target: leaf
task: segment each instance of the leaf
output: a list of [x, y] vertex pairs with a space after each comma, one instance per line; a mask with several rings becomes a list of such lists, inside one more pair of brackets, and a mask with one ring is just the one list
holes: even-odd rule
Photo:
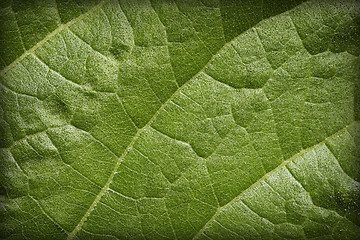
[[360, 233], [359, 139], [360, 133], [358, 56], [360, 52], [359, 3], [355, 1], [227, 1], [183, 1], [179, 0], [119, 1], [19, 1], [3, 2], [0, 12], [1, 20], [1, 125], [1, 238], [8, 239], [316, 239], [356, 239]]

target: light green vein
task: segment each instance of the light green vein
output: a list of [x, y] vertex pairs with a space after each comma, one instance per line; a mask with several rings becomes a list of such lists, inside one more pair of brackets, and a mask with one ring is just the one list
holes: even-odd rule
[[49, 34], [46, 37], [36, 44], [33, 47], [26, 51], [9, 65], [4, 68], [0, 73], [0, 76], [3, 76], [29, 55], [34, 53], [37, 49], [46, 43], [46, 42], [57, 34], [64, 30], [69, 28], [72, 25], [80, 21], [92, 13], [98, 10], [104, 5], [110, 1], [108, 0], [103, 0], [97, 5], [85, 13], [72, 20], [65, 24], [60, 25], [59, 27]]
[[[77, 225], [74, 229], [68, 236], [67, 240], [73, 239], [76, 235], [81, 229], [87, 219], [100, 201], [102, 197], [110, 187], [110, 185], [118, 169], [122, 162], [133, 147], [135, 143], [143, 131], [149, 128], [163, 110], [177, 95], [179, 93], [185, 88], [198, 78], [202, 74], [204, 74], [205, 69], [209, 66], [216, 57], [233, 42], [247, 32], [259, 25], [264, 21], [275, 16], [271, 16], [270, 18], [264, 19], [258, 23], [254, 26], [245, 31], [230, 41], [225, 44], [219, 49], [217, 53], [215, 53], [203, 68], [189, 80], [174, 92], [168, 100], [161, 106], [147, 123], [144, 127], [140, 128], [135, 135], [132, 140], [123, 153], [118, 159], [111, 174], [110, 175], [106, 183], [94, 200]], [[291, 9], [281, 14], [287, 13], [293, 9]]]
[[263, 181], [270, 176], [283, 168], [290, 162], [307, 152], [308, 152], [326, 143], [329, 139], [340, 136], [342, 134], [349, 128], [358, 123], [356, 120], [349, 125], [338, 131], [317, 144], [310, 147], [302, 150], [296, 154], [284, 161], [277, 167], [271, 171], [269, 172], [259, 179], [249, 187], [243, 191], [229, 202], [223, 206], [218, 208], [218, 209], [215, 213], [209, 220], [197, 233], [193, 238], [193, 240], [195, 240], [199, 238], [211, 224], [221, 213], [223, 210], [230, 206], [241, 198], [243, 195], [252, 190]]

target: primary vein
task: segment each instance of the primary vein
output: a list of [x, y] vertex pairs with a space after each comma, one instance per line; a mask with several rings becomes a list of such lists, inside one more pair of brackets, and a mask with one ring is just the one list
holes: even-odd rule
[[[74, 229], [68, 236], [67, 240], [73, 239], [76, 235], [81, 229], [87, 219], [100, 201], [102, 197], [109, 188], [110, 190], [110, 185], [119, 167], [124, 159], [132, 148], [135, 143], [141, 134], [144, 130], [150, 127], [160, 113], [177, 95], [180, 92], [192, 82], [199, 76], [204, 73], [205, 70], [218, 55], [235, 40], [239, 38], [251, 29], [257, 26], [266, 19], [264, 19], [252, 27], [245, 31], [240, 34], [233, 39], [223, 45], [211, 58], [197, 74], [196, 74], [173, 93], [169, 99], [164, 103], [161, 106], [147, 123], [144, 127], [138, 129], [137, 133], [135, 135], [132, 140], [123, 153], [118, 159], [106, 183], [94, 200], [84, 215]], [[287, 12], [292, 11], [291, 10], [285, 11]]]

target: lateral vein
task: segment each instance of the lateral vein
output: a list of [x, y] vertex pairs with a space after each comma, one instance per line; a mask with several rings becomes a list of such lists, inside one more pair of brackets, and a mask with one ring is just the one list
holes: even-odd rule
[[37, 49], [43, 45], [50, 39], [57, 34], [64, 30], [69, 28], [72, 25], [80, 21], [89, 15], [93, 12], [97, 11], [99, 9], [104, 5], [110, 1], [108, 0], [103, 0], [103, 1], [85, 13], [72, 20], [65, 24], [62, 24], [52, 32], [46, 36], [46, 37], [36, 44], [31, 48], [23, 53], [22, 55], [15, 59], [12, 63], [7, 66], [0, 72], [0, 76], [3, 76], [29, 55], [33, 54]]
[[290, 162], [307, 152], [310, 151], [319, 146], [326, 143], [326, 141], [327, 141], [332, 138], [340, 135], [344, 132], [350, 127], [358, 123], [357, 121], [353, 121], [352, 123], [346, 126], [332, 135], [326, 138], [322, 141], [312, 146], [302, 150], [286, 160], [281, 163], [281, 164], [271, 171], [267, 173], [259, 179], [249, 187], [243, 191], [229, 202], [226, 204], [218, 208], [218, 209], [205, 225], [201, 228], [193, 238], [193, 240], [195, 240], [199, 238], [222, 211], [229, 206], [238, 200], [246, 193], [253, 189], [268, 177], [277, 172], [284, 167]]

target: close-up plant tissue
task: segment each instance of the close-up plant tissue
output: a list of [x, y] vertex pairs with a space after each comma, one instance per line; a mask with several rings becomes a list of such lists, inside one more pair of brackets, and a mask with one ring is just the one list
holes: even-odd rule
[[90, 0], [0, 0], [0, 239], [54, 240], [177, 239], [261, 239], [360, 239], [360, 89], [359, 66], [360, 42], [360, 1], [350, 0]]

